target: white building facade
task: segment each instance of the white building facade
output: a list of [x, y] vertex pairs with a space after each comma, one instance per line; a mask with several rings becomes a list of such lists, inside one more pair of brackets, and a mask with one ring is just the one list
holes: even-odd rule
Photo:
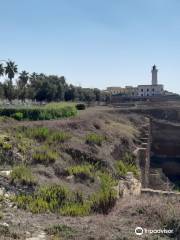
[[125, 88], [117, 87], [108, 87], [107, 90], [111, 95], [123, 95], [133, 97], [142, 97], [155, 96], [159, 96], [164, 95], [164, 87], [162, 84], [158, 84], [158, 70], [154, 64], [151, 71], [152, 75], [151, 85], [138, 85], [137, 87], [127, 86]]
[[158, 84], [158, 70], [155, 65], [152, 68], [151, 72], [152, 74], [152, 84], [150, 85], [139, 85], [137, 86], [137, 90], [138, 96], [152, 96], [163, 95], [164, 93], [164, 86], [162, 84]]
[[164, 92], [163, 85], [158, 84], [156, 85], [138, 85], [137, 90], [138, 96], [152, 96], [163, 95]]

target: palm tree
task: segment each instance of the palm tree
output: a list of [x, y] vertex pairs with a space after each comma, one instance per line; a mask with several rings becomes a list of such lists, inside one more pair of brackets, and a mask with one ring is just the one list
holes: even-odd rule
[[25, 100], [27, 89], [27, 85], [29, 78], [29, 73], [25, 71], [22, 71], [19, 76], [19, 78], [17, 82], [18, 90], [19, 100], [20, 98], [23, 102]]
[[25, 71], [22, 71], [19, 75], [18, 85], [23, 88], [24, 87], [27, 85], [29, 78], [29, 73]]
[[14, 96], [14, 88], [12, 80], [14, 77], [17, 72], [18, 74], [17, 64], [16, 66], [15, 62], [9, 60], [9, 61], [6, 62], [5, 70], [5, 74], [8, 76], [9, 80], [6, 81], [5, 88], [5, 95], [7, 99], [11, 102]]
[[0, 64], [0, 77], [4, 75], [4, 68], [3, 64]]
[[8, 60], [10, 61], [6, 62], [5, 71], [5, 73], [8, 77], [11, 82], [12, 82], [12, 80], [14, 77], [17, 72], [18, 74], [18, 69], [16, 64], [15, 63], [15, 62]]

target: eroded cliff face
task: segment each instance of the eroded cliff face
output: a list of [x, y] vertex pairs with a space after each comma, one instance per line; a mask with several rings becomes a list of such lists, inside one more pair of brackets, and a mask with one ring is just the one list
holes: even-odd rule
[[180, 124], [162, 120], [152, 120], [151, 127], [152, 138], [151, 153], [151, 160], [150, 162], [152, 174], [153, 174], [157, 173], [158, 169], [161, 175], [163, 180], [164, 180], [164, 185], [166, 181], [168, 186], [168, 179], [172, 182], [178, 187], [180, 186]]

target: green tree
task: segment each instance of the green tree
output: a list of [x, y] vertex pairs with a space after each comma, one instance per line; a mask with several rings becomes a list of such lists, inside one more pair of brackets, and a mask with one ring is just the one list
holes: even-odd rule
[[15, 95], [15, 91], [12, 80], [13, 80], [14, 77], [17, 72], [18, 74], [18, 69], [16, 63], [12, 61], [7, 61], [9, 62], [6, 62], [5, 70], [5, 74], [7, 75], [9, 80], [6, 80], [5, 84], [4, 85], [4, 93], [6, 98], [11, 102]]
[[0, 64], [0, 77], [4, 75], [4, 68], [3, 64]]
[[15, 96], [15, 90], [11, 80], [6, 80], [3, 86], [4, 86], [4, 94], [5, 98], [9, 100], [11, 103], [12, 101], [12, 100]]
[[4, 97], [4, 87], [2, 83], [0, 83], [0, 99], [3, 99]]
[[23, 102], [24, 101], [26, 97], [27, 87], [28, 82], [29, 78], [29, 73], [25, 71], [22, 71], [19, 76], [17, 83], [17, 88], [19, 100], [20, 98]]
[[16, 74], [18, 73], [18, 69], [16, 64], [14, 64], [16, 63], [12, 61], [8, 61], [7, 63], [6, 61], [5, 72], [5, 73], [8, 77], [11, 82], [14, 77], [15, 75]]

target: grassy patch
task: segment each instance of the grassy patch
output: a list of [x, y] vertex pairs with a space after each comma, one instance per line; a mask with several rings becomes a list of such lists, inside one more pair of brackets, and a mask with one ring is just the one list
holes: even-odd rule
[[92, 145], [96, 145], [101, 146], [103, 142], [106, 138], [104, 136], [96, 134], [97, 133], [91, 133], [87, 135], [86, 138], [86, 143]]
[[75, 106], [75, 104], [62, 103], [50, 103], [52, 104], [48, 104], [45, 106], [33, 106], [29, 108], [19, 108], [21, 107], [13, 108], [15, 107], [7, 108], [0, 108], [0, 116], [4, 116], [11, 117], [17, 120], [46, 120], [57, 119], [74, 116], [77, 114], [77, 110]]
[[62, 214], [60, 215], [75, 216], [81, 216], [88, 215], [90, 212], [90, 204], [87, 204], [87, 202], [84, 202], [82, 194], [78, 192], [73, 192], [69, 191], [66, 187], [59, 185], [52, 185], [50, 186], [46, 186], [42, 187], [35, 191], [33, 195], [20, 195], [15, 197], [14, 200], [19, 208], [26, 209], [24, 210], [29, 210], [33, 213], [37, 213], [54, 212]]
[[63, 131], [57, 131], [59, 132], [55, 132], [51, 134], [50, 139], [51, 142], [62, 143], [70, 139], [71, 137], [72, 136], [68, 133]]
[[64, 187], [59, 185], [53, 185], [51, 186], [46, 186], [42, 187], [38, 190], [31, 196], [27, 195], [20, 195], [16, 197], [14, 199], [17, 204], [19, 208], [27, 209], [34, 213], [41, 213], [50, 211], [53, 212], [58, 212], [60, 207], [65, 204], [66, 200], [68, 200], [69, 194], [68, 190]]
[[34, 139], [40, 142], [44, 142], [46, 141], [49, 143], [62, 143], [70, 139], [71, 137], [70, 133], [63, 131], [59, 131], [50, 129], [46, 127], [22, 127], [18, 129], [17, 128], [17, 132], [21, 133], [22, 134], [26, 137], [29, 138]]
[[107, 189], [106, 191], [102, 190], [99, 191], [99, 192], [92, 195], [91, 198], [92, 203], [91, 206], [92, 211], [99, 213], [106, 214], [108, 214], [110, 211], [114, 206], [116, 202], [116, 194], [115, 190], [111, 189]]
[[94, 176], [93, 172], [94, 168], [92, 165], [88, 164], [84, 165], [78, 165], [70, 167], [67, 170], [69, 175], [74, 175], [74, 176], [83, 180], [90, 179], [90, 180], [94, 180]]
[[44, 164], [47, 165], [55, 162], [58, 158], [58, 156], [57, 152], [50, 150], [48, 146], [40, 146], [39, 148], [35, 149], [35, 151], [32, 156], [33, 162], [34, 163]]
[[93, 194], [90, 199], [91, 201], [91, 207], [92, 211], [105, 214], [108, 214], [109, 212], [114, 206], [116, 202], [116, 191], [112, 187], [116, 185], [116, 181], [112, 178], [112, 176], [107, 173], [100, 173], [99, 178], [100, 176], [100, 191], [96, 193]]
[[73, 216], [71, 217], [80, 216], [85, 216], [89, 215], [91, 210], [91, 206], [90, 203], [87, 202], [82, 204], [81, 203], [71, 202], [73, 203], [68, 203], [63, 206], [60, 210], [60, 214], [66, 216]]
[[23, 165], [18, 166], [14, 167], [12, 171], [10, 176], [12, 184], [13, 183], [19, 183], [23, 185], [26, 185], [31, 186], [36, 184], [36, 182], [35, 178], [32, 173], [30, 168], [27, 167]]
[[7, 151], [12, 149], [12, 145], [13, 144], [9, 143], [10, 139], [9, 137], [5, 135], [1, 135], [0, 138], [0, 146], [3, 150]]
[[55, 212], [65, 216], [86, 216], [93, 212], [101, 213], [106, 214], [112, 209], [116, 202], [116, 193], [113, 187], [116, 183], [110, 175], [106, 173], [99, 173], [100, 181], [100, 190], [96, 193], [93, 194], [86, 199], [85, 200], [81, 192], [73, 191], [68, 190], [66, 187], [59, 185], [44, 186], [35, 191], [31, 196], [22, 195], [16, 196], [14, 200], [19, 208], [23, 208], [24, 209], [29, 210], [33, 213]]
[[42, 142], [43, 141], [47, 140], [48, 136], [49, 138], [50, 133], [48, 128], [44, 127], [32, 127], [34, 128], [30, 127], [32, 128], [26, 128], [25, 127], [24, 132], [26, 136], [27, 137], [32, 138]]
[[139, 173], [140, 174], [138, 169], [136, 165], [131, 163], [126, 163], [120, 160], [121, 161], [117, 161], [116, 164], [116, 168], [118, 176], [124, 176], [128, 173], [126, 172], [132, 172], [135, 177], [139, 177]]
[[74, 229], [66, 225], [62, 224], [63, 225], [59, 224], [58, 225], [54, 225], [49, 227], [45, 229], [45, 231], [47, 234], [52, 236], [52, 235], [58, 238], [59, 239], [58, 237], [62, 237], [68, 239], [72, 237], [74, 237], [74, 235], [75, 235], [77, 231]]

